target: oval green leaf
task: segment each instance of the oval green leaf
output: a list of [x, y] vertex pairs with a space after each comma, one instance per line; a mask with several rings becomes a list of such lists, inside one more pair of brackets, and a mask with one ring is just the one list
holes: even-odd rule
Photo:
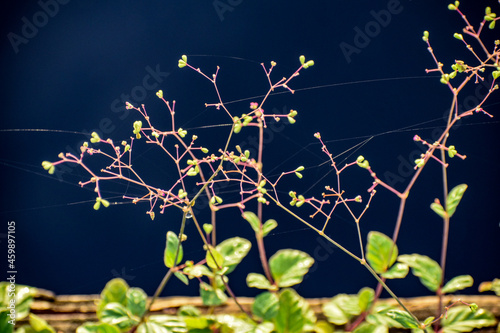
[[271, 220], [267, 220], [262, 227], [263, 237], [267, 236], [271, 230], [272, 231], [274, 229], [278, 226], [278, 223], [273, 219], [269, 219]]
[[285, 289], [280, 293], [279, 300], [279, 311], [273, 321], [275, 325], [276, 332], [281, 333], [297, 333], [308, 332], [312, 330], [316, 321], [314, 313], [307, 302], [292, 289]]
[[261, 289], [276, 290], [277, 288], [271, 284], [267, 278], [264, 275], [256, 273], [249, 273], [247, 276], [246, 280], [248, 287], [251, 287]]
[[303, 277], [314, 263], [314, 259], [304, 252], [297, 250], [286, 249], [276, 252], [269, 260], [269, 265], [273, 279], [279, 287], [290, 287], [303, 281]]
[[208, 249], [206, 252], [206, 259], [207, 265], [211, 268], [215, 270], [219, 270], [223, 268], [224, 260], [224, 259], [222, 255], [218, 250], [211, 246], [210, 245]]
[[260, 227], [261, 223], [257, 215], [252, 212], [247, 211], [242, 214], [242, 215], [244, 219], [248, 221], [255, 233], [261, 232], [260, 231]]
[[120, 333], [120, 329], [116, 326], [105, 323], [84, 323], [83, 325], [77, 328], [76, 333]]
[[378, 273], [381, 274], [385, 272], [393, 265], [397, 258], [398, 254], [398, 249], [392, 240], [392, 239], [382, 233], [376, 231], [372, 231], [368, 233], [368, 238], [366, 258], [371, 267]]
[[222, 255], [223, 259], [224, 266], [228, 268], [226, 274], [230, 274], [248, 253], [251, 248], [251, 242], [243, 238], [237, 237], [233, 237], [222, 242], [216, 246], [216, 250]]
[[462, 275], [454, 278], [447, 282], [441, 291], [444, 294], [452, 293], [458, 290], [462, 290], [466, 288], [471, 287], [473, 284], [473, 280], [472, 276], [468, 275]]
[[462, 184], [453, 188], [449, 193], [447, 197], [446, 204], [446, 210], [450, 218], [453, 214], [454, 214], [457, 207], [462, 198], [464, 193], [466, 190], [468, 186], [466, 184]]
[[[166, 235], [166, 245], [164, 253], [164, 263], [166, 267], [170, 268], [174, 267], [182, 261], [183, 255], [183, 249], [181, 244], [179, 247], [179, 240], [177, 235], [173, 231], [168, 231]], [[177, 257], [177, 261], [178, 262], [174, 263], [177, 251], [179, 250]]]
[[479, 309], [475, 312], [472, 312], [468, 306], [457, 306], [452, 308], [447, 312], [447, 316], [441, 320], [442, 330], [443, 333], [449, 333], [470, 332], [472, 330], [495, 325], [496, 321], [494, 316], [489, 312], [483, 309]]
[[143, 315], [146, 310], [147, 295], [142, 289], [138, 288], [130, 288], [127, 292], [127, 307], [133, 315], [140, 317]]
[[442, 272], [440, 267], [438, 263], [430, 258], [426, 256], [417, 254], [413, 254], [409, 255], [400, 255], [397, 260], [407, 265], [411, 268], [412, 274], [418, 277], [423, 285], [427, 287], [430, 290], [434, 292], [438, 289], [441, 283], [442, 279]]
[[267, 292], [263, 292], [256, 297], [252, 306], [252, 313], [257, 316], [265, 320], [269, 320], [273, 318], [277, 315], [279, 308], [279, 300], [278, 296], [274, 293]]

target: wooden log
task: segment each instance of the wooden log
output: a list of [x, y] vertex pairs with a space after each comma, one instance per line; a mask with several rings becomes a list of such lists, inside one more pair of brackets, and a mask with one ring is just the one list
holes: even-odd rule
[[[96, 312], [96, 303], [99, 299], [99, 295], [55, 295], [49, 291], [41, 290], [32, 305], [32, 312], [49, 322], [58, 332], [63, 333], [75, 332], [77, 327], [86, 322], [97, 321]], [[203, 306], [200, 297], [167, 297], [157, 299], [152, 308], [152, 312], [166, 314], [175, 315], [181, 306], [190, 305], [198, 307], [204, 315], [210, 311], [209, 307]], [[444, 306], [459, 300], [468, 303], [475, 303], [480, 307], [492, 312], [496, 318], [500, 318], [500, 297], [489, 295], [470, 296], [465, 295], [444, 296]], [[437, 300], [435, 296], [405, 298], [401, 299], [405, 305], [411, 311], [420, 319], [435, 316], [437, 307]], [[242, 312], [231, 298], [225, 305], [219, 306], [211, 310], [215, 314], [236, 314]], [[326, 319], [322, 313], [322, 305], [330, 300], [329, 298], [306, 299], [319, 319]], [[241, 297], [237, 300], [245, 310], [250, 312], [253, 298]], [[392, 299], [385, 299], [380, 301], [396, 305], [396, 301]], [[496, 332], [495, 328], [479, 330], [483, 333]], [[26, 320], [18, 322], [22, 325]]]

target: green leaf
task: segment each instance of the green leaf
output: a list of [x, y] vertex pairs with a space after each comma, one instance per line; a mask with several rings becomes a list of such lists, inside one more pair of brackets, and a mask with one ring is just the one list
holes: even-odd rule
[[441, 204], [437, 202], [433, 202], [430, 206], [433, 211], [442, 218], [446, 218], [445, 217], [446, 214], [444, 209]]
[[152, 315], [148, 317], [148, 323], [153, 323], [167, 329], [167, 332], [175, 332], [182, 333], [187, 331], [186, 323], [180, 318], [176, 316], [166, 315]]
[[406, 277], [409, 271], [409, 269], [408, 265], [401, 263], [397, 262], [399, 263], [394, 264], [389, 270], [382, 274], [380, 275], [383, 277], [387, 279], [395, 279], [402, 278]]
[[130, 288], [127, 292], [127, 307], [133, 315], [140, 317], [143, 315], [146, 310], [147, 295], [142, 289], [138, 288]]
[[446, 210], [450, 218], [454, 213], [455, 211], [464, 194], [468, 186], [466, 184], [462, 184], [453, 188], [449, 193], [447, 197], [446, 204]]
[[45, 320], [36, 315], [31, 313], [29, 316], [29, 323], [34, 330], [35, 332], [46, 333], [56, 333], [55, 329], [50, 326]]
[[399, 310], [392, 310], [387, 312], [387, 315], [395, 320], [399, 323], [405, 328], [418, 328], [419, 326], [419, 322], [415, 320], [412, 316], [405, 311]]
[[275, 327], [273, 323], [269, 322], [264, 322], [259, 324], [258, 324], [253, 332], [254, 333], [271, 333], [273, 332]]
[[14, 325], [12, 325], [12, 324], [8, 322], [14, 319], [10, 317], [10, 310], [6, 309], [1, 309], [0, 312], [0, 332], [11, 333], [13, 332]]
[[314, 327], [314, 332], [317, 333], [333, 333], [334, 331], [334, 327], [326, 321], [324, 320], [321, 320], [317, 321]]
[[248, 253], [251, 248], [251, 242], [243, 238], [237, 237], [233, 237], [222, 242], [216, 246], [216, 250], [222, 255], [223, 259], [224, 266], [229, 268], [228, 269], [225, 274], [230, 274]]
[[77, 328], [76, 333], [120, 333], [120, 329], [117, 326], [105, 323], [99, 322], [101, 323], [94, 323], [88, 322], [90, 323], [85, 323]]
[[138, 333], [171, 333], [171, 331], [164, 327], [156, 323], [152, 322], [144, 322], [146, 323], [141, 323], [138, 327], [136, 331]]
[[263, 292], [256, 297], [252, 306], [252, 313], [257, 316], [265, 320], [269, 320], [273, 318], [277, 315], [279, 308], [279, 300], [278, 296], [274, 293], [267, 292]]
[[358, 293], [358, 301], [361, 312], [363, 312], [369, 309], [375, 297], [375, 293], [373, 289], [366, 287], [361, 289]]
[[227, 298], [226, 294], [224, 292], [221, 288], [215, 288], [208, 284], [204, 282], [200, 282], [200, 295], [202, 299], [203, 304], [209, 306], [215, 306], [220, 305], [226, 302]]
[[264, 223], [262, 227], [263, 237], [267, 236], [269, 233], [271, 231], [277, 227], [278, 225], [278, 223], [273, 219], [269, 219]]
[[255, 233], [259, 233], [260, 231], [260, 227], [261, 223], [257, 215], [252, 212], [247, 211], [242, 214], [242, 215], [245, 220], [247, 220], [254, 231]]
[[426, 256], [417, 254], [410, 255], [400, 255], [397, 260], [409, 266], [412, 270], [412, 274], [418, 277], [423, 285], [427, 287], [430, 290], [434, 292], [438, 289], [442, 280], [442, 272], [440, 267], [438, 263]]
[[208, 267], [204, 265], [198, 264], [200, 265], [189, 266], [184, 268], [183, 271], [186, 274], [191, 278], [204, 276], [213, 277], [214, 275], [212, 271], [210, 271]]
[[223, 268], [224, 264], [224, 259], [222, 255], [217, 249], [210, 245], [206, 252], [206, 261], [208, 266], [214, 270], [219, 270]]
[[366, 322], [364, 322], [356, 328], [353, 332], [354, 333], [389, 333], [388, 327], [387, 326], [371, 324]]
[[391, 238], [379, 232], [375, 231], [371, 231], [368, 235], [368, 239], [366, 259], [370, 265], [376, 272], [380, 274], [385, 272], [393, 265], [397, 258], [398, 254], [398, 248], [394, 243]]
[[123, 331], [128, 330], [139, 323], [139, 318], [134, 318], [132, 314], [120, 303], [113, 302], [106, 305], [101, 313], [101, 321], [113, 325], [115, 325]]
[[498, 296], [500, 296], [500, 279], [495, 279], [492, 281], [486, 281], [481, 283], [478, 288], [479, 292], [492, 291]]
[[360, 306], [360, 301], [357, 295], [338, 294], [329, 301], [322, 306], [323, 312], [327, 318], [329, 322], [330, 322], [336, 325], [343, 325], [349, 322], [350, 319], [362, 313], [362, 309]]
[[284, 249], [275, 253], [269, 260], [269, 267], [273, 278], [276, 284], [280, 287], [290, 287], [303, 281], [303, 277], [314, 263], [314, 259], [304, 252], [298, 250]]
[[249, 273], [247, 276], [246, 280], [248, 287], [251, 287], [260, 289], [277, 290], [277, 287], [272, 285], [270, 282], [264, 275], [256, 273]]
[[[164, 263], [166, 267], [170, 268], [174, 267], [182, 261], [183, 255], [183, 250], [182, 245], [179, 246], [179, 240], [177, 235], [173, 231], [168, 231], [166, 235], [166, 245], [164, 253]], [[179, 252], [177, 257], [177, 261], [175, 264], [174, 262], [178, 246], [179, 248]]]
[[[15, 299], [16, 320], [20, 320], [26, 318], [30, 311], [30, 307], [34, 297], [37, 292], [36, 288], [18, 284], [12, 284], [8, 282], [4, 281], [0, 283], [0, 308], [5, 307], [6, 309], [9, 305], [12, 299]], [[13, 298], [12, 296], [12, 292], [16, 292]], [[9, 312], [8, 316], [8, 320], [11, 320]], [[13, 286], [15, 286], [15, 291], [13, 290]]]
[[441, 320], [442, 330], [443, 333], [450, 333], [469, 332], [473, 330], [473, 329], [491, 326], [495, 325], [496, 321], [494, 316], [489, 312], [483, 309], [479, 309], [475, 312], [471, 311], [468, 306], [457, 306], [450, 309], [449, 310], [446, 317]]
[[313, 329], [316, 319], [314, 313], [307, 302], [292, 289], [285, 289], [280, 293], [279, 300], [279, 312], [273, 320], [277, 333], [300, 333], [310, 331]]
[[224, 314], [216, 316], [216, 320], [221, 326], [220, 332], [224, 332], [247, 333], [253, 332], [255, 326], [241, 319], [231, 315]]
[[107, 304], [115, 302], [124, 305], [126, 304], [126, 294], [129, 287], [127, 283], [122, 278], [116, 278], [109, 281], [101, 293], [101, 297], [98, 304], [97, 309], [97, 315], [100, 320], [101, 318], [101, 312]]
[[447, 282], [441, 291], [444, 294], [452, 293], [458, 290], [462, 290], [466, 288], [471, 287], [473, 284], [473, 278], [469, 275], [462, 275], [454, 278]]
[[368, 314], [365, 321], [376, 326], [381, 326], [389, 328], [402, 328], [403, 326], [398, 322], [391, 317], [390, 318], [387, 314], [389, 311], [397, 309], [395, 306], [391, 306], [386, 304], [376, 304], [371, 310], [369, 314]]
[[182, 282], [186, 285], [190, 284], [189, 283], [188, 277], [180, 272], [176, 271], [178, 272], [174, 272], [174, 275]]

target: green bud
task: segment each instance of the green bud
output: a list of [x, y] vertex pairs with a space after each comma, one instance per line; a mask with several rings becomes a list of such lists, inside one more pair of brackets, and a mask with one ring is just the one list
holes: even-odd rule
[[201, 147], [201, 151], [206, 154], [206, 152], [207, 154], [209, 150], [207, 148]]
[[234, 129], [234, 133], [237, 134], [241, 131], [242, 127], [241, 123], [237, 123], [236, 125], [235, 123]]
[[187, 191], [186, 193], [183, 189], [179, 189], [178, 193], [178, 197], [181, 199], [185, 198], [187, 195]]
[[424, 164], [425, 163], [424, 159], [417, 159], [416, 158], [415, 163], [418, 168], [421, 168]]
[[210, 234], [211, 233], [213, 229], [213, 225], [211, 224], [209, 224], [205, 223], [204, 225], [203, 223], [203, 228], [206, 234]]
[[302, 54], [299, 58], [301, 65], [304, 65], [305, 61], [305, 56], [303, 55]]
[[179, 59], [178, 63], [178, 67], [181, 68], [185, 67], [187, 64], [187, 57], [186, 55], [182, 55], [181, 59]]
[[99, 210], [101, 203], [100, 201], [95, 201], [97, 202], [93, 205], [93, 209], [95, 210]]
[[100, 141], [100, 137], [99, 136], [96, 132], [92, 132], [91, 136], [92, 136], [90, 140], [92, 143], [96, 143]]
[[42, 163], [42, 167], [46, 170], [48, 170], [53, 166], [51, 162], [47, 161], [43, 161]]
[[261, 197], [260, 197], [256, 200], [259, 202], [265, 204], [267, 201], [265, 198]]
[[455, 38], [459, 40], [463, 40], [463, 35], [458, 33], [454, 33], [454, 38]]
[[314, 65], [314, 61], [312, 60], [310, 60], [306, 62], [303, 66], [304, 69], [306, 69], [313, 66]]
[[364, 157], [363, 156], [359, 156], [356, 161], [358, 165], [359, 166], [363, 168], [368, 169], [370, 167], [368, 161], [364, 159]]
[[181, 138], [183, 138], [187, 135], [187, 131], [182, 129], [183, 128], [179, 128], [178, 133], [180, 137], [181, 135]]
[[109, 201], [105, 200], [106, 199], [101, 199], [101, 203], [102, 203], [104, 207], [108, 207], [110, 205]]
[[452, 158], [456, 155], [457, 151], [455, 148], [455, 146], [451, 145], [452, 146], [449, 146], [448, 151], [448, 155], [451, 159]]
[[298, 172], [303, 171], [305, 169], [304, 166], [300, 166], [294, 171]]
[[287, 116], [287, 118], [290, 124], [293, 124], [297, 121], [295, 119], [289, 116]]
[[297, 206], [295, 207], [301, 207], [304, 203], [306, 201], [297, 201], [295, 205]]
[[302, 179], [303, 175], [301, 173], [297, 172], [295, 172], [295, 175], [300, 179]]
[[497, 21], [491, 21], [488, 27], [490, 28], [488, 29], [492, 29], [491, 30], [495, 28], [495, 22]]
[[469, 306], [470, 309], [473, 313], [477, 311], [478, 309], [478, 305], [475, 303], [471, 303]]
[[264, 187], [266, 184], [266, 180], [264, 179], [262, 180], [261, 180], [258, 186], [259, 187]]
[[155, 216], [155, 213], [153, 212], [151, 212], [149, 213], [151, 220], [154, 220]]
[[449, 10], [456, 10], [457, 8], [455, 5], [451, 4], [449, 4], [448, 7]]
[[159, 90], [156, 94], [158, 98], [162, 99], [163, 97], [163, 91], [161, 90]]
[[289, 194], [290, 197], [295, 198], [296, 198], [296, 192], [292, 191], [290, 191]]
[[422, 40], [426, 42], [428, 41], [429, 33], [428, 31], [424, 31], [422, 39], [424, 39]]

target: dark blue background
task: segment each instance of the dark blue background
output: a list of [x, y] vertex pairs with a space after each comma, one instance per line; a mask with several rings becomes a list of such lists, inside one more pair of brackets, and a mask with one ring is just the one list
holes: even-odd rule
[[[334, 157], [339, 165], [364, 154], [380, 177], [387, 172], [400, 177], [395, 187], [402, 192], [410, 178], [403, 165], [414, 160], [420, 149], [411, 139], [416, 134], [432, 141], [432, 130], [441, 129], [452, 96], [436, 77], [424, 71], [435, 66], [421, 38], [423, 30], [429, 30], [436, 54], [448, 69], [455, 58], [473, 62], [462, 43], [451, 36], [464, 26], [458, 14], [447, 10], [447, 1], [365, 1], [252, 1], [248, 0], [192, 1], [93, 1], [71, 0], [49, 8], [51, 16], [43, 15], [43, 5], [55, 1], [2, 4], [1, 79], [2, 120], [0, 165], [2, 196], [0, 215], [3, 254], [7, 221], [16, 221], [17, 282], [52, 290], [59, 294], [98, 293], [109, 279], [119, 276], [152, 294], [166, 271], [162, 259], [166, 231], [179, 229], [181, 214], [173, 209], [151, 221], [145, 213], [147, 205], [121, 204], [97, 211], [91, 209], [96, 195], [89, 189], [80, 189], [77, 183], [87, 177], [81, 169], [73, 168], [57, 176], [49, 176], [41, 167], [41, 160], [56, 160], [59, 152], [75, 151], [94, 129], [118, 141], [129, 137], [138, 115], [124, 112], [121, 95], [136, 105], [144, 103], [158, 128], [170, 128], [170, 118], [165, 106], [154, 95], [161, 88], [167, 100], [177, 100], [176, 124], [199, 136], [199, 142], [214, 150], [219, 139], [225, 137], [228, 127], [203, 129], [198, 127], [229, 122], [225, 114], [203, 105], [217, 100], [211, 83], [190, 70], [177, 68], [177, 60], [185, 53], [190, 63], [211, 75], [219, 64], [219, 87], [224, 101], [244, 100], [227, 104], [235, 115], [248, 111], [248, 103], [268, 91], [267, 80], [259, 63], [277, 62], [273, 80], [292, 74], [302, 53], [317, 63], [290, 83], [297, 93], [273, 95], [263, 109], [283, 113], [295, 108], [299, 113], [296, 124], [268, 134], [263, 169], [273, 176], [304, 164], [304, 179], [283, 182], [281, 189], [284, 202], [290, 189], [309, 196], [320, 196], [325, 185], [335, 186], [335, 177], [312, 134], [320, 131]], [[498, 99], [492, 98], [484, 106], [495, 118], [479, 114], [469, 118], [452, 130], [449, 142], [469, 157], [465, 161], [453, 159], [449, 171], [449, 187], [462, 183], [470, 184], [462, 203], [452, 220], [446, 280], [458, 274], [472, 274], [477, 283], [468, 292], [475, 293], [479, 282], [499, 277], [500, 235], [498, 205], [498, 156], [499, 124]], [[340, 251], [324, 245], [317, 235], [283, 212], [265, 208], [265, 219], [275, 218], [280, 225], [266, 240], [268, 256], [283, 247], [303, 249], [319, 262], [298, 289], [306, 297], [328, 297], [340, 292], [354, 293], [364, 286], [375, 287], [375, 281], [361, 266]], [[442, 222], [428, 207], [434, 198], [442, 195], [439, 164], [430, 162], [410, 195], [399, 240], [400, 253], [422, 253], [439, 261]], [[380, 188], [361, 224], [363, 238], [372, 229], [391, 235], [397, 215], [398, 199]], [[155, 185], [165, 187], [173, 181], [176, 174], [157, 150], [142, 145], [135, 150], [134, 165]], [[353, 221], [344, 209], [338, 209], [326, 233], [359, 255], [357, 236]], [[238, 235], [253, 240], [251, 230], [235, 210], [224, 211], [218, 218], [218, 240]], [[396, 5], [385, 25], [348, 58], [342, 53], [341, 42], [354, 46], [356, 30], [377, 25], [373, 14]], [[250, 255], [230, 277], [230, 284], [237, 295], [252, 295], [256, 292], [246, 287], [244, 280], [248, 272], [261, 272], [255, 245]], [[352, 168], [343, 183], [353, 196], [364, 193], [372, 180], [363, 169]], [[496, 1], [467, 0], [460, 6], [476, 27], [486, 5], [498, 8]], [[414, 277], [390, 284], [401, 297], [428, 293]], [[204, 256], [193, 224], [189, 224], [185, 259], [200, 260]], [[196, 280], [188, 288], [173, 280], [163, 295], [198, 294]], [[120, 193], [139, 194], [137, 188], [112, 185], [103, 189], [105, 197], [118, 202]], [[466, 89], [459, 104], [465, 105], [484, 94], [484, 87]], [[239, 134], [232, 143], [250, 149], [251, 131]], [[229, 200], [239, 189], [227, 186], [219, 195]], [[484, 32], [488, 47], [498, 35], [498, 29]], [[155, 80], [143, 81], [152, 69], [162, 73]], [[36, 21], [39, 26], [36, 32], [22, 27]], [[361, 149], [345, 151], [373, 136]], [[11, 131], [7, 129], [48, 129], [56, 131]], [[11, 42], [12, 33], [24, 39], [24, 43]], [[209, 222], [205, 211], [198, 216], [204, 222]], [[322, 219], [312, 220], [320, 227]]]

